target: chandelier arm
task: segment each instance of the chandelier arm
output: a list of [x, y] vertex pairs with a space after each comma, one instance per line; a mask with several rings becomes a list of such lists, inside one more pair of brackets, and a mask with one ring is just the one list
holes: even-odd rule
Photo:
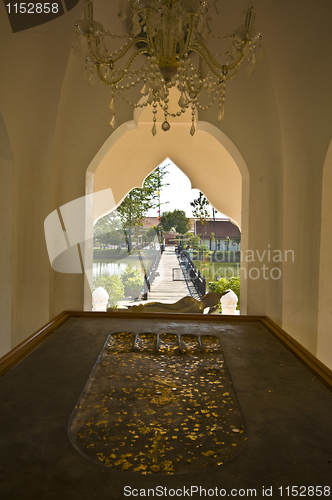
[[199, 49], [200, 56], [201, 54], [204, 59], [206, 63], [208, 58], [209, 59], [212, 65], [220, 70], [223, 70], [224, 66], [225, 65], [220, 65], [214, 58], [209, 49], [202, 44], [198, 43], [196, 43], [191, 47], [194, 51], [196, 49], [197, 53]]
[[[108, 86], [115, 85], [117, 82], [118, 84], [118, 81], [114, 82], [115, 81], [110, 82], [104, 78], [101, 72], [101, 66], [99, 63], [97, 66], [97, 71], [98, 75], [102, 82], [103, 83], [106, 85], [110, 85]], [[121, 81], [121, 80], [122, 79], [118, 80]]]
[[227, 75], [226, 79], [229, 80], [230, 80], [236, 77], [238, 74], [240, 70], [240, 66], [239, 65], [235, 68], [235, 72], [234, 70], [233, 74], [229, 75]]
[[[207, 56], [212, 64], [213, 65], [219, 69], [222, 70], [227, 67], [227, 70], [231, 70], [236, 68], [237, 67], [242, 63], [244, 56], [244, 48], [242, 51], [240, 56], [238, 60], [233, 63], [233, 64], [225, 66], [226, 65], [220, 65], [215, 59], [207, 47], [199, 43], [195, 43], [191, 48], [194, 50], [199, 48], [202, 52], [199, 52], [202, 56], [204, 58], [205, 62], [208, 62], [202, 53], [203, 52], [205, 51]], [[246, 41], [245, 46], [248, 45]], [[209, 65], [211, 70], [212, 69], [210, 65]], [[228, 77], [225, 74], [226, 78]], [[198, 52], [198, 50], [195, 51]]]
[[[144, 37], [140, 37], [132, 40], [124, 49], [113, 61], [115, 63], [121, 59], [128, 51], [132, 46], [139, 42], [142, 42], [147, 43], [147, 41]], [[146, 52], [147, 52], [145, 49], [143, 50]]]
[[[106, 59], [104, 60], [100, 58], [100, 55], [96, 54], [90, 46], [90, 52], [97, 62], [101, 64], [109, 64], [118, 62], [128, 51], [135, 43], [139, 42], [143, 42], [147, 43], [146, 39], [142, 37], [138, 38], [136, 38], [123, 48], [123, 50], [118, 56], [113, 59], [114, 55], [112, 54]], [[144, 50], [146, 52], [147, 52], [145, 48]]]
[[131, 36], [130, 34], [120, 35], [115, 34], [108, 31], [109, 30], [104, 30], [104, 35], [106, 36], [110, 36], [111, 38], [118, 39], [131, 38]]
[[[220, 78], [220, 74], [216, 72], [215, 68], [213, 66], [212, 62], [209, 60], [201, 49], [201, 48], [196, 45], [192, 45], [194, 46], [191, 46], [191, 50], [192, 50], [200, 55], [209, 67], [212, 72], [218, 79]], [[222, 70], [222, 67], [221, 68]]]
[[138, 55], [142, 53], [146, 53], [148, 51], [147, 50], [143, 48], [138, 50], [132, 55], [126, 66], [122, 71], [122, 75], [118, 78], [117, 79], [110, 82], [103, 77], [101, 73], [101, 65], [100, 62], [97, 66], [98, 74], [104, 84], [109, 85], [115, 85], [119, 83], [124, 77], [126, 72], [129, 68]]
[[[231, 65], [227, 66], [228, 70], [230, 70], [235, 69], [239, 67], [243, 61], [244, 57], [244, 49], [243, 49], [240, 56], [238, 60]], [[245, 46], [247, 45], [246, 43]]]

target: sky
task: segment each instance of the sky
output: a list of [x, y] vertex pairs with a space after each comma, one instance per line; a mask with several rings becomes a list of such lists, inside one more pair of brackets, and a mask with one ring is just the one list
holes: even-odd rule
[[[170, 211], [177, 209], [185, 211], [187, 217], [193, 217], [191, 204], [189, 203], [199, 196], [199, 189], [191, 189], [191, 183], [188, 177], [167, 157], [159, 166], [167, 165], [168, 174], [164, 178], [164, 182], [170, 184], [167, 186], [162, 188], [161, 195], [161, 212]], [[148, 216], [157, 216], [156, 209], [148, 211]], [[215, 215], [219, 218], [228, 217], [219, 212]], [[210, 208], [210, 214], [212, 217], [212, 211]]]

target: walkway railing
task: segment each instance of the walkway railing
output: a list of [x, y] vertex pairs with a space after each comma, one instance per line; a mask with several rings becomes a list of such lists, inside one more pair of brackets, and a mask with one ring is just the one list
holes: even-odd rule
[[159, 252], [157, 254], [155, 259], [150, 266], [150, 267], [146, 272], [144, 276], [144, 285], [143, 300], [147, 300], [148, 296], [148, 292], [150, 291], [151, 287], [152, 284], [156, 276], [156, 272], [158, 268], [162, 254], [164, 249], [163, 245], [162, 245]]
[[201, 276], [200, 271], [197, 271], [196, 267], [189, 255], [188, 252], [178, 245], [175, 250], [180, 260], [180, 265], [183, 265], [188, 280], [190, 280], [200, 298], [206, 294], [206, 280], [204, 276]]

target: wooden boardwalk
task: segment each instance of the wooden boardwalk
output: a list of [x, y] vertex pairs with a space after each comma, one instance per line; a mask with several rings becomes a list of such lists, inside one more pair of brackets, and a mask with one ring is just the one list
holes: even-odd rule
[[129, 306], [141, 303], [145, 304], [149, 302], [153, 302], [174, 303], [181, 299], [182, 297], [190, 295], [189, 290], [185, 281], [172, 281], [173, 268], [177, 270], [177, 276], [183, 276], [181, 268], [173, 246], [166, 247], [166, 248], [162, 255], [157, 271], [158, 274], [151, 286], [151, 290], [148, 294], [148, 299], [145, 301], [141, 298], [133, 300], [134, 299], [127, 299], [121, 302], [118, 306]]
[[155, 279], [148, 294], [148, 300], [144, 302], [153, 302], [155, 301], [167, 303], [173, 303], [185, 296], [190, 295], [188, 288], [185, 281], [173, 281], [172, 278], [173, 269], [178, 268], [177, 276], [182, 276], [182, 272], [173, 246], [166, 247], [166, 248], [162, 255], [158, 268], [158, 272], [159, 274]]

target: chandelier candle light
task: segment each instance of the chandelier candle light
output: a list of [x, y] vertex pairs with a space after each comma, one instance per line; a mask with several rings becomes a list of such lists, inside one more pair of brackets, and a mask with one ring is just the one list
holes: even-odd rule
[[[165, 131], [170, 130], [169, 116], [178, 117], [191, 107], [192, 124], [190, 131], [191, 136], [195, 134], [195, 114], [197, 109], [206, 110], [218, 101], [218, 120], [223, 120], [224, 114], [226, 81], [236, 77], [244, 61], [247, 61], [247, 75], [251, 75], [262, 56], [262, 48], [261, 33], [254, 28], [255, 10], [252, 6], [247, 9], [243, 25], [234, 30], [232, 34], [224, 36], [215, 36], [210, 26], [212, 18], [211, 10], [218, 14], [216, 4], [218, 0], [121, 0], [118, 17], [124, 21], [127, 17], [125, 4], [130, 4], [131, 12], [131, 34], [118, 36], [105, 30], [101, 23], [94, 21], [92, 0], [84, 0], [84, 18], [76, 23], [76, 32], [72, 46], [76, 55], [81, 56], [81, 35], [86, 38], [89, 54], [85, 60], [85, 79], [90, 85], [94, 85], [99, 77], [104, 84], [111, 87], [111, 101], [109, 106], [112, 114], [111, 125], [115, 129], [115, 96], [119, 96], [127, 103], [136, 108], [152, 105], [153, 120], [152, 135], [157, 133], [156, 125], [158, 108], [162, 110], [164, 118], [161, 128]], [[126, 90], [141, 84], [141, 92], [145, 97], [144, 103], [131, 103], [125, 96]], [[128, 37], [128, 41], [118, 50], [112, 53], [107, 48], [105, 42], [107, 37], [114, 38]], [[208, 47], [208, 42], [216, 39], [228, 42], [228, 50], [215, 55]], [[178, 111], [172, 113], [169, 109], [169, 90], [174, 87], [179, 90]], [[223, 58], [223, 63], [217, 61]]]

